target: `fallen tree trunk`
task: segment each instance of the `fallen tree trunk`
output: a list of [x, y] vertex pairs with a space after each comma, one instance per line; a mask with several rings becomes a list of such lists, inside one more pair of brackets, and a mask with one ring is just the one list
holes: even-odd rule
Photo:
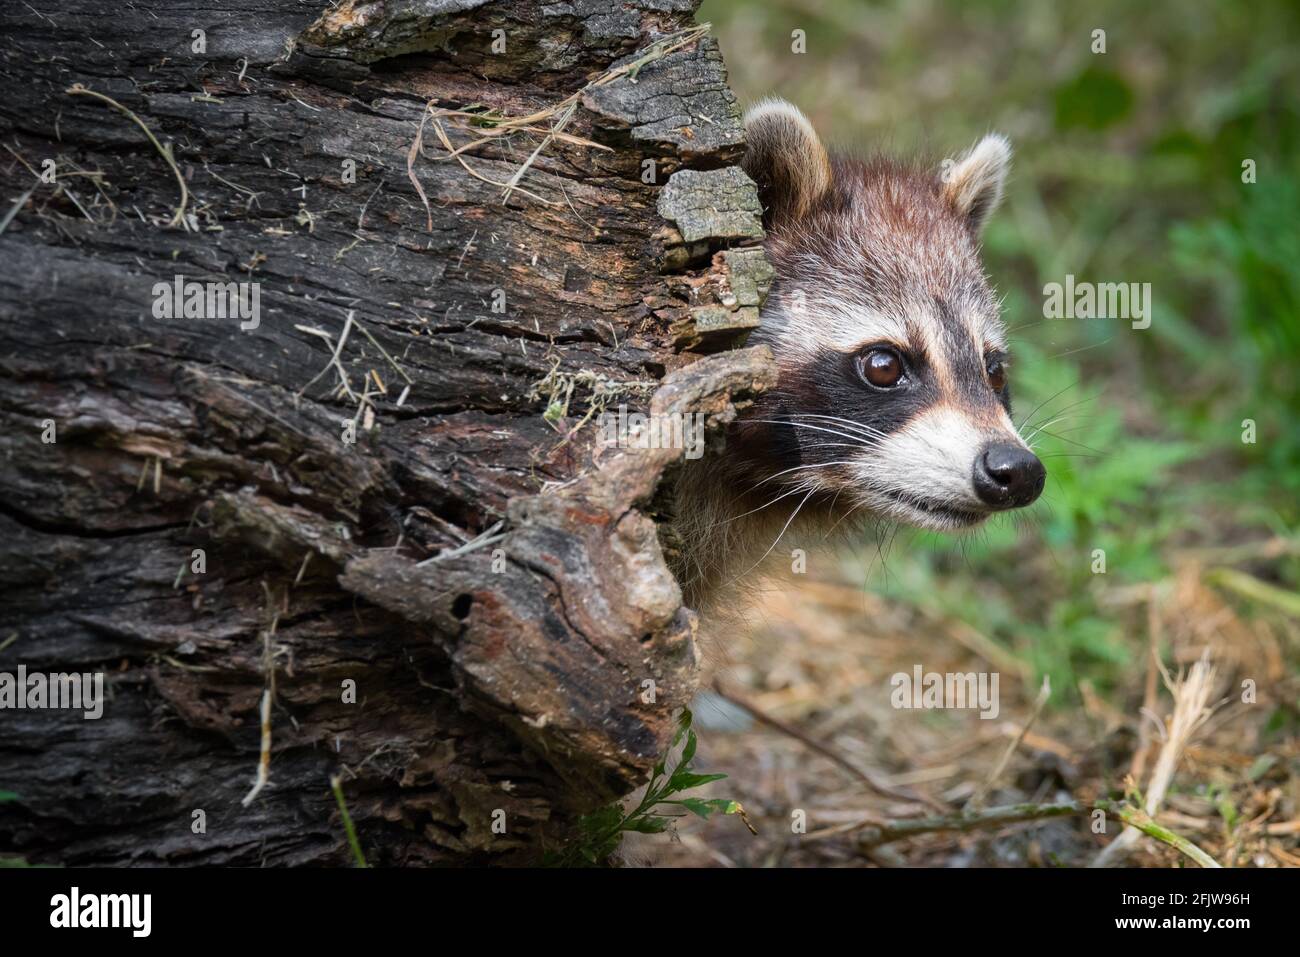
[[525, 862], [563, 841], [575, 818], [632, 790], [654, 764], [695, 684], [694, 619], [667, 567], [654, 520], [682, 450], [603, 448], [595, 415], [606, 407], [705, 412], [716, 426], [773, 375], [762, 354], [730, 350], [755, 323], [767, 280], [754, 188], [736, 166], [742, 133], [717, 46], [693, 25], [694, 0], [496, 0], [212, 1], [204, 13], [158, 0], [114, 8], [78, 0], [39, 0], [1, 13], [4, 198], [0, 221], [0, 536], [0, 673], [105, 672], [107, 700], [97, 721], [70, 709], [5, 707], [0, 720], [0, 853], [61, 864], [346, 864], [351, 858], [329, 779], [336, 776], [371, 864]]

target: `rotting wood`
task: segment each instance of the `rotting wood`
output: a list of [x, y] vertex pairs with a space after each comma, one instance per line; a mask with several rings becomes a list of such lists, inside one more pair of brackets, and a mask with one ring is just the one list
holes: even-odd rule
[[[758, 350], [722, 351], [744, 340], [771, 279], [758, 250], [757, 199], [738, 168], [741, 126], [716, 43], [706, 37], [584, 97], [566, 132], [613, 147], [608, 152], [557, 139], [539, 152], [520, 184], [564, 201], [552, 207], [475, 180], [429, 145], [412, 167], [431, 204], [432, 230], [405, 164], [426, 105], [521, 115], [556, 104], [597, 74], [693, 23], [694, 1], [399, 0], [310, 5], [269, 0], [213, 0], [204, 14], [160, 0], [119, 7], [44, 0], [0, 11], [4, 210], [18, 210], [0, 235], [0, 534], [0, 670], [107, 671], [112, 696], [99, 722], [61, 711], [0, 712], [0, 788], [19, 795], [0, 806], [0, 852], [60, 864], [347, 864], [353, 861], [330, 778], [339, 777], [360, 846], [370, 864], [521, 863], [562, 836], [575, 815], [632, 789], [649, 771], [695, 685], [693, 619], [660, 555], [651, 503], [680, 450], [597, 450], [594, 424], [574, 431], [592, 397], [578, 386], [566, 416], [550, 422], [533, 387], [553, 371], [618, 383], [662, 380], [653, 408], [707, 412], [715, 426], [772, 379], [771, 359]], [[261, 321], [154, 319], [153, 288], [185, 280], [259, 283]], [[177, 185], [141, 128], [93, 97], [67, 95], [76, 84], [114, 99], [166, 144], [189, 193], [183, 225], [172, 227]], [[246, 809], [261, 747], [266, 652], [275, 671], [269, 780]], [[507, 181], [537, 143], [520, 141], [475, 150], [475, 166]], [[266, 587], [286, 596], [269, 649], [263, 647]], [[492, 528], [492, 547], [464, 547]], [[57, 181], [36, 179], [48, 159]]]

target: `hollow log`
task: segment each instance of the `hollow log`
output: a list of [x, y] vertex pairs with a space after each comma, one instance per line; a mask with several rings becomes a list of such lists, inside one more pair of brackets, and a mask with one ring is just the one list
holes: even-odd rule
[[0, 167], [0, 673], [104, 675], [103, 715], [9, 703], [0, 721], [0, 855], [63, 865], [345, 865], [353, 859], [331, 782], [336, 777], [366, 859], [384, 865], [531, 863], [565, 842], [578, 817], [635, 789], [661, 754], [696, 683], [696, 623], [665, 560], [672, 480], [683, 450], [611, 443], [602, 412], [704, 413], [715, 431], [774, 376], [768, 355], [742, 346], [770, 282], [755, 188], [735, 164], [743, 148], [739, 114], [716, 43], [692, 19], [698, 0], [341, 0], [213, 0], [199, 7], [149, 0], [118, 6], [82, 0], [32, 0], [0, 11]]

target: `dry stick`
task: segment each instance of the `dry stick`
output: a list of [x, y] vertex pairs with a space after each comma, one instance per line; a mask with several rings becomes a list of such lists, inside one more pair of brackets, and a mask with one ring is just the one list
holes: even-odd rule
[[1014, 740], [1008, 746], [990, 775], [971, 797], [965, 806], [966, 812], [973, 812], [980, 808], [987, 793], [1002, 773], [1013, 754], [1018, 748], [1039, 716], [1050, 695], [1050, 681], [1048, 676], [1044, 676], [1043, 682], [1029, 717]]
[[852, 763], [838, 753], [808, 736], [799, 730], [761, 711], [756, 706], [722, 687], [720, 680], [715, 680], [713, 690], [721, 697], [744, 710], [758, 721], [802, 743], [811, 750], [838, 765], [880, 795], [910, 802], [920, 801], [943, 813], [949, 811], [948, 806], [922, 792], [913, 792], [897, 789], [878, 780], [875, 776]]
[[1252, 601], [1270, 606], [1292, 616], [1300, 616], [1300, 595], [1267, 583], [1247, 573], [1231, 568], [1213, 568], [1207, 572], [1205, 578], [1209, 583], [1218, 585]]
[[111, 97], [88, 89], [78, 83], [64, 91], [69, 95], [81, 95], [93, 97], [111, 106], [121, 112], [138, 125], [168, 165], [177, 180], [181, 193], [180, 202], [169, 225], [174, 226], [184, 224], [184, 214], [189, 198], [188, 190], [183, 176], [170, 152], [164, 147], [145, 123], [132, 111]]
[[[613, 152], [613, 147], [586, 138], [536, 125], [520, 125], [512, 122], [509, 127], [504, 127], [504, 132], [526, 132], [544, 136], [550, 134], [554, 139], [573, 145]], [[458, 119], [465, 118], [481, 120], [492, 119], [492, 114], [462, 110], [441, 108], [434, 113], [436, 117]], [[449, 153], [444, 159], [452, 158], [490, 142], [503, 133], [491, 131], [488, 135], [466, 143]]]
[[248, 807], [269, 781], [269, 770], [272, 740], [271, 727], [271, 706], [272, 696], [270, 688], [266, 688], [263, 693], [260, 706], [261, 738], [259, 761], [254, 785], [241, 801], [241, 806]]
[[865, 851], [886, 843], [926, 833], [945, 831], [967, 832], [1027, 821], [1089, 814], [1098, 809], [1113, 815], [1136, 830], [1124, 833], [1143, 833], [1176, 849], [1204, 868], [1221, 867], [1212, 857], [1192, 842], [1154, 821], [1143, 810], [1124, 804], [1107, 800], [1099, 800], [1091, 803], [1074, 801], [1051, 804], [1018, 804], [989, 808], [974, 814], [953, 814], [930, 818], [864, 822], [808, 834], [808, 839], [856, 828], [862, 831], [858, 838], [858, 849]]
[[1027, 682], [1032, 679], [1033, 675], [1031, 666], [1000, 646], [990, 638], [964, 622], [944, 619], [934, 616], [933, 620], [943, 628], [946, 635], [1001, 670], [1020, 676], [1021, 680]]
[[469, 541], [455, 548], [441, 552], [419, 562], [416, 567], [424, 567], [432, 563], [463, 555], [495, 543], [507, 537], [506, 533], [498, 534], [496, 533], [505, 526], [505, 520], [499, 520]]
[[[275, 688], [275, 666], [272, 648], [272, 640], [278, 625], [279, 613], [275, 612], [269, 626], [263, 633], [263, 664], [267, 674], [267, 683], [261, 699], [260, 710], [260, 722], [261, 736], [258, 766], [254, 785], [241, 801], [241, 806], [248, 807], [269, 782], [269, 769], [271, 758], [272, 738], [271, 711]], [[269, 610], [273, 597], [267, 588], [267, 602]]]

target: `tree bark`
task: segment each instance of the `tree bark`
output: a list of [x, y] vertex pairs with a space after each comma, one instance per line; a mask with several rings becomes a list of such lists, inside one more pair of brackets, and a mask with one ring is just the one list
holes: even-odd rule
[[[765, 353], [733, 349], [755, 323], [768, 280], [754, 187], [737, 167], [743, 131], [715, 42], [688, 33], [698, 0], [318, 0], [215, 0], [203, 5], [33, 0], [0, 13], [0, 167], [5, 171], [0, 219], [0, 672], [105, 672], [107, 701], [98, 721], [69, 708], [0, 710], [0, 826], [0, 854], [60, 864], [345, 864], [352, 860], [329, 779], [337, 775], [370, 864], [524, 863], [563, 842], [576, 817], [632, 790], [654, 765], [695, 685], [695, 620], [669, 570], [658, 534], [680, 450], [604, 447], [594, 415], [606, 407], [705, 412], [714, 428], [773, 376]], [[256, 283], [258, 319], [159, 316], [179, 282]], [[549, 115], [452, 159], [437, 135], [458, 146], [501, 121], [542, 111]], [[270, 694], [269, 781], [248, 801], [264, 751], [260, 704]], [[527, 168], [508, 198], [498, 184]], [[579, 92], [570, 120], [553, 111]], [[472, 109], [491, 121], [437, 112]]]

